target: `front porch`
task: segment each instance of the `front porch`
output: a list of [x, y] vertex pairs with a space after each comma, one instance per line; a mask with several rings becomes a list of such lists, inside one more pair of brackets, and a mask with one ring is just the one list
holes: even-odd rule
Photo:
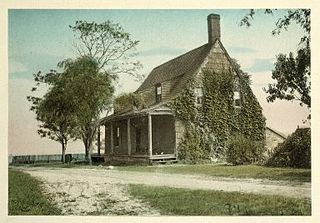
[[[177, 158], [175, 126], [175, 120], [170, 110], [166, 109], [155, 109], [151, 111], [130, 112], [122, 115], [114, 115], [104, 118], [101, 124], [105, 126], [105, 138], [104, 142], [105, 146], [104, 154], [100, 153], [101, 142], [98, 145], [98, 155], [104, 157], [105, 162], [117, 163], [115, 162], [128, 163], [134, 163], [175, 162]], [[100, 142], [100, 130], [98, 133], [98, 141]]]

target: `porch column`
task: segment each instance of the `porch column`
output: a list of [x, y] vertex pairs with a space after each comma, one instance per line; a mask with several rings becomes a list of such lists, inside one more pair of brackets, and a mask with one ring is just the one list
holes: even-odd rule
[[110, 153], [113, 154], [114, 150], [114, 145], [113, 130], [113, 124], [111, 121], [110, 125], [111, 135], [110, 133], [111, 137], [110, 142], [111, 142], [110, 149], [111, 150]]
[[130, 157], [131, 153], [131, 138], [130, 123], [130, 118], [128, 118], [127, 121], [127, 140], [128, 138], [127, 143], [128, 154]]
[[152, 155], [152, 118], [151, 114], [148, 114], [148, 141], [149, 157], [153, 156]]
[[98, 143], [97, 141], [98, 152], [99, 157], [100, 155], [100, 151], [101, 147], [100, 142], [100, 125], [98, 126], [97, 135], [97, 139]]

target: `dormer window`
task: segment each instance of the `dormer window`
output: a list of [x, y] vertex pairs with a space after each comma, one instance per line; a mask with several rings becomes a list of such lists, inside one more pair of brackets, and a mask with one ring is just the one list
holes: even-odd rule
[[240, 107], [241, 105], [240, 96], [240, 92], [239, 91], [235, 91], [234, 94], [234, 106], [236, 107]]
[[162, 83], [158, 84], [155, 86], [156, 92], [156, 103], [157, 103], [161, 102], [162, 98], [162, 88], [161, 84]]
[[200, 87], [198, 87], [194, 89], [196, 99], [196, 103], [197, 105], [201, 105], [203, 102], [203, 89]]

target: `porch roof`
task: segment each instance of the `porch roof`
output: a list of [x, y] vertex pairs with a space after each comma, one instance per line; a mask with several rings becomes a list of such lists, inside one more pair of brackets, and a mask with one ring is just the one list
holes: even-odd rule
[[136, 110], [132, 110], [128, 112], [119, 114], [113, 114], [105, 117], [100, 120], [100, 124], [102, 125], [108, 122], [120, 120], [124, 120], [130, 118], [141, 116], [154, 115], [173, 115], [173, 113], [171, 109], [165, 104], [167, 103], [160, 103], [158, 104], [138, 111]]

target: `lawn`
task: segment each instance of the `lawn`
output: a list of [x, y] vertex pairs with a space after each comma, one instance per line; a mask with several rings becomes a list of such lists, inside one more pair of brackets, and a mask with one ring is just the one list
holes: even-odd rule
[[41, 182], [27, 174], [20, 171], [16, 170], [9, 169], [9, 190], [8, 207], [8, 211], [9, 215], [60, 215], [61, 211], [53, 205], [48, 196], [44, 195], [41, 186]]
[[[299, 182], [311, 182], [311, 169], [287, 168], [277, 168], [254, 165], [248, 165], [230, 166], [222, 164], [183, 164], [172, 164], [170, 165], [158, 165], [152, 166], [138, 165], [116, 166], [115, 165], [115, 169], [121, 171], [130, 171], [153, 172], [167, 173], [180, 174], [188, 174], [209, 176], [216, 177], [223, 177], [246, 178], [264, 179], [277, 180], [283, 180]], [[101, 166], [90, 166], [84, 163], [68, 163], [64, 164], [60, 163], [38, 163], [36, 164], [29, 164], [19, 165], [26, 167], [46, 167], [54, 169], [55, 168], [88, 168], [92, 169], [99, 168], [105, 168]], [[106, 165], [105, 163], [102, 165]]]
[[311, 169], [280, 168], [274, 168], [254, 165], [250, 165], [230, 166], [220, 164], [196, 164], [194, 165], [168, 165], [146, 166], [127, 166], [117, 167], [117, 170], [134, 171], [158, 172], [165, 173], [189, 174], [210, 176], [215, 177], [223, 177], [246, 178], [266, 179], [275, 180], [283, 180], [303, 182], [311, 182]]
[[131, 195], [140, 199], [150, 204], [154, 208], [160, 211], [161, 215], [176, 215], [199, 216], [228, 216], [232, 215], [241, 216], [245, 215], [254, 216], [264, 216], [268, 215], [278, 216], [283, 215], [287, 216], [294, 215], [311, 215], [311, 201], [306, 199], [297, 199], [278, 196], [257, 195], [253, 194], [246, 194], [235, 192], [207, 191], [203, 190], [196, 190], [180, 189], [165, 187], [160, 187], [137, 185], [130, 185], [128, 189]]

